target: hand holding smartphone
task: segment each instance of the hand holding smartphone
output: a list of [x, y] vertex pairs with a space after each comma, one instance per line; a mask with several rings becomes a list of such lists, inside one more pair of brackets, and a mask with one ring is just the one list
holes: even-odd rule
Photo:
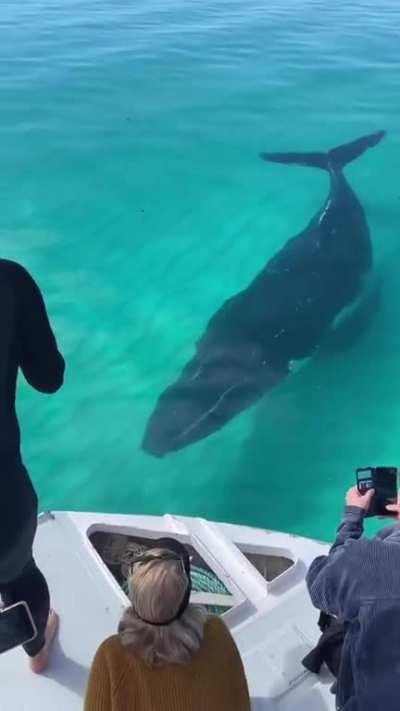
[[364, 494], [370, 489], [374, 489], [375, 492], [367, 516], [383, 516], [385, 517], [397, 515], [388, 511], [386, 505], [397, 503], [398, 487], [398, 469], [395, 467], [366, 467], [356, 469], [357, 487], [360, 494]]
[[8, 607], [0, 608], [0, 654], [16, 647], [32, 641], [37, 637], [37, 630], [28, 605], [25, 601], [21, 601]]

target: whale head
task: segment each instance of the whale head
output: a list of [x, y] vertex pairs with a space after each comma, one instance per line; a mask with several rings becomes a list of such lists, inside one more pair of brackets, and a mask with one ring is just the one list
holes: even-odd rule
[[204, 358], [195, 357], [184, 369], [178, 379], [162, 393], [148, 422], [142, 444], [143, 449], [154, 456], [161, 457], [170, 452], [181, 449], [208, 436], [221, 428], [236, 415], [254, 403], [287, 374], [287, 365], [274, 366], [266, 360], [260, 347], [253, 344], [249, 347], [215, 349]]

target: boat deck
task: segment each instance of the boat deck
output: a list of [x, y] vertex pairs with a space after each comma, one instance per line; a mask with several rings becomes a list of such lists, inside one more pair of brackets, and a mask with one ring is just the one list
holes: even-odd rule
[[[326, 545], [311, 540], [247, 527], [211, 523], [203, 520], [169, 516], [155, 517], [57, 513], [41, 516], [35, 546], [35, 556], [50, 585], [53, 605], [60, 615], [61, 622], [50, 665], [44, 676], [35, 676], [29, 670], [26, 658], [21, 648], [0, 656], [1, 697], [0, 711], [81, 711], [87, 677], [92, 658], [99, 644], [116, 629], [127, 598], [90, 543], [88, 534], [98, 531], [110, 531], [153, 538], [163, 535], [173, 535], [195, 547], [232, 593], [234, 604], [224, 617], [234, 636], [244, 661], [254, 711], [334, 711], [334, 700], [328, 689], [332, 679], [316, 677], [305, 672], [301, 665], [301, 659], [318, 638], [317, 614], [309, 602], [304, 583], [305, 570], [315, 556], [326, 551]], [[291, 557], [294, 566], [268, 583], [245, 556], [243, 550], [250, 554], [260, 551]]]

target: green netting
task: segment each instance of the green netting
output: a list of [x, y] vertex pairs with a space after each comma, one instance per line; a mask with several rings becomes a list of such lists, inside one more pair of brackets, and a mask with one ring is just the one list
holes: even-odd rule
[[[216, 575], [210, 571], [193, 565], [191, 568], [192, 590], [196, 592], [204, 592], [228, 595], [232, 594], [221, 581], [220, 581]], [[224, 613], [229, 607], [216, 606], [212, 605], [206, 605], [205, 607], [210, 614], [220, 615]]]
[[219, 580], [215, 574], [210, 571], [204, 569], [196, 566], [191, 566], [191, 575], [193, 591], [200, 592], [206, 592], [229, 595], [230, 593], [223, 583]]

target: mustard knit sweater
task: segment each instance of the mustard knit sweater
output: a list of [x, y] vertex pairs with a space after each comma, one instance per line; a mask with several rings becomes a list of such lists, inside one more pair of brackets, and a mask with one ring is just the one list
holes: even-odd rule
[[234, 641], [224, 623], [218, 617], [210, 617], [205, 624], [203, 641], [199, 651], [187, 665], [172, 664], [160, 667], [152, 668], [130, 650], [122, 645], [118, 636], [109, 637], [99, 648], [94, 660], [89, 679], [85, 704], [85, 711], [250, 711], [250, 700], [242, 662]]

